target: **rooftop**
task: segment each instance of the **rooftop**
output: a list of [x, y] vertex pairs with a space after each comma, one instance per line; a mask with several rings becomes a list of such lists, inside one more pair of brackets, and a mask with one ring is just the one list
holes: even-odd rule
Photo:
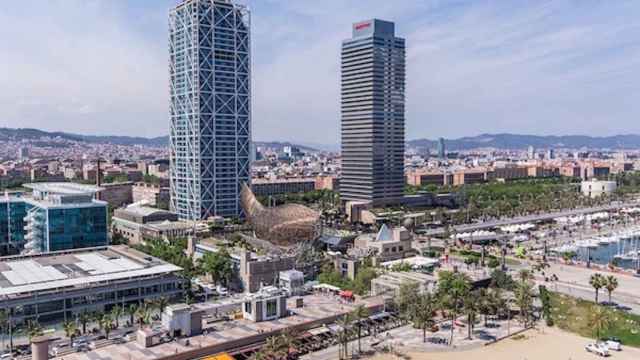
[[45, 192], [53, 194], [74, 195], [92, 195], [104, 189], [102, 188], [91, 185], [80, 184], [76, 183], [64, 182], [44, 182], [40, 183], [30, 183], [22, 185], [35, 191]]
[[131, 213], [132, 214], [142, 216], [149, 216], [158, 213], [167, 213], [168, 211], [156, 208], [146, 206], [136, 205], [130, 205], [123, 209], [123, 210]]
[[28, 256], [16, 256], [0, 257], [0, 296], [19, 296], [24, 293], [76, 287], [85, 287], [100, 283], [102, 285], [106, 282], [130, 279], [138, 277], [157, 275], [179, 271], [181, 268], [152, 257], [125, 246], [114, 246], [55, 252]]

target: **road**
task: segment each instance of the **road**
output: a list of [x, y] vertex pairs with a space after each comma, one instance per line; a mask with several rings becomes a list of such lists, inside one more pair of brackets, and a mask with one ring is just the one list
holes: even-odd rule
[[[572, 216], [604, 211], [618, 210], [627, 207], [637, 206], [638, 202], [629, 202], [625, 203], [607, 205], [585, 208], [565, 210], [540, 214], [535, 214], [510, 218], [493, 220], [484, 222], [454, 226], [455, 231], [459, 233], [491, 228], [515, 224], [548, 220], [560, 217]], [[424, 230], [419, 230], [420, 235], [432, 236], [441, 235], [445, 230], [444, 226], [439, 228]]]
[[[606, 276], [612, 275], [618, 280], [619, 286], [612, 294], [612, 300], [617, 303], [630, 307], [632, 312], [640, 315], [640, 278], [629, 274], [621, 273], [612, 273], [602, 270], [588, 269], [588, 268], [551, 263], [549, 268], [544, 270], [548, 277], [553, 273], [558, 277], [559, 281], [553, 282], [546, 282], [540, 277], [536, 277], [536, 282], [540, 285], [545, 285], [551, 290], [582, 299], [593, 301], [595, 296], [594, 290], [588, 282], [592, 274], [599, 273]], [[608, 300], [608, 295], [605, 289], [601, 289], [599, 297], [599, 301]]]

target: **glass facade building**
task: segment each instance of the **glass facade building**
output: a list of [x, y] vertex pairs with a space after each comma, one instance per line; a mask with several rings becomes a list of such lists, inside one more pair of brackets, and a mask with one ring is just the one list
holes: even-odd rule
[[0, 199], [0, 256], [14, 255], [19, 253], [24, 247], [25, 242], [24, 221], [26, 214], [26, 205], [23, 199], [19, 197], [6, 195], [4, 198]]
[[405, 82], [405, 40], [395, 36], [395, 23], [374, 19], [353, 24], [352, 38], [342, 41], [341, 62], [341, 132], [342, 172], [340, 184], [340, 193], [342, 201], [360, 201], [371, 202], [374, 206], [401, 202], [405, 185], [404, 162]]
[[251, 116], [250, 109], [250, 16], [247, 8], [227, 0], [184, 0], [174, 7], [169, 13], [169, 56], [170, 104], [170, 168], [171, 210], [183, 219], [199, 220], [215, 215], [230, 217], [242, 216], [239, 198], [241, 186], [244, 182], [250, 183]]
[[95, 200], [94, 195], [99, 189], [92, 186], [68, 183], [38, 183], [24, 185], [33, 189], [32, 196], [11, 197], [7, 196], [0, 202], [0, 256], [13, 255], [20, 253], [30, 254], [90, 247], [103, 246], [108, 245], [107, 224], [107, 202]]

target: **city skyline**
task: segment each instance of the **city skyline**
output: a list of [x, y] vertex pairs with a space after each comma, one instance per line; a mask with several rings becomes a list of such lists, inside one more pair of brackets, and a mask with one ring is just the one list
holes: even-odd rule
[[[374, 6], [329, 2], [320, 6], [310, 2], [268, 2], [244, 1], [252, 8], [256, 35], [254, 42], [254, 139], [277, 140], [299, 139], [304, 142], [336, 143], [339, 135], [338, 70], [339, 40], [348, 35], [346, 29], [355, 19], [381, 16], [397, 23], [408, 41], [415, 45], [407, 56], [407, 76], [412, 79], [407, 88], [407, 138], [446, 138], [483, 133], [510, 132], [535, 134], [640, 133], [635, 102], [639, 88], [637, 79], [639, 42], [638, 29], [633, 26], [633, 14], [637, 13], [638, 3], [622, 2], [601, 4], [561, 2], [529, 4], [522, 6], [500, 3], [406, 2], [395, 6], [382, 2]], [[19, 9], [3, 9], [0, 13], [3, 29], [17, 29], [16, 19], [34, 24], [0, 46], [1, 52], [12, 55], [0, 60], [6, 92], [0, 92], [0, 102], [6, 111], [0, 126], [37, 128], [85, 133], [154, 136], [167, 134], [165, 118], [168, 110], [166, 67], [166, 13], [174, 0], [151, 4], [140, 2], [98, 2], [26, 3]], [[46, 47], [27, 47], [23, 44], [36, 44], [47, 39]], [[56, 67], [56, 72], [47, 71], [46, 64]]]

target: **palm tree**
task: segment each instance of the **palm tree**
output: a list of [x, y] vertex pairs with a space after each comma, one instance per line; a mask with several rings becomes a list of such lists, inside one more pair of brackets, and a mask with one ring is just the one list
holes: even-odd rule
[[354, 309], [351, 314], [356, 323], [357, 328], [358, 348], [358, 353], [362, 353], [361, 347], [361, 343], [360, 338], [361, 340], [362, 321], [369, 316], [369, 310], [365, 306], [361, 304]]
[[138, 306], [135, 304], [131, 304], [126, 308], [126, 312], [130, 319], [129, 318], [131, 326], [133, 326], [135, 323], [135, 317], [138, 310]]
[[114, 322], [111, 316], [109, 315], [105, 315], [107, 316], [103, 316], [100, 320], [100, 325], [102, 329], [103, 329], [105, 334], [105, 338], [108, 340], [109, 339], [109, 335], [113, 328]]
[[34, 337], [35, 337], [43, 335], [43, 331], [41, 326], [40, 325], [37, 320], [28, 320], [27, 323], [27, 334], [30, 342]]
[[166, 297], [162, 296], [156, 300], [156, 305], [161, 314], [162, 314], [169, 303], [168, 299]]
[[463, 313], [467, 316], [468, 328], [468, 339], [471, 340], [474, 326], [477, 314], [479, 310], [479, 297], [477, 292], [470, 292], [466, 294], [463, 300], [463, 305], [462, 309]]
[[600, 340], [600, 334], [608, 329], [612, 325], [612, 320], [610, 312], [606, 309], [600, 306], [596, 306], [595, 310], [592, 311], [589, 321], [589, 326], [595, 330], [596, 334], [596, 340]]
[[145, 304], [137, 308], [135, 315], [137, 318], [140, 329], [143, 325], [151, 323], [150, 322], [150, 312], [149, 307]]
[[122, 315], [123, 315], [124, 311], [124, 309], [123, 308], [119, 306], [116, 306], [112, 308], [111, 312], [111, 316], [115, 322], [115, 327], [116, 329], [119, 328], [119, 320]]
[[340, 348], [339, 355], [339, 359], [344, 359], [348, 358], [348, 344], [350, 336], [351, 331], [350, 330], [351, 323], [350, 314], [348, 313], [338, 320], [337, 325], [341, 327], [341, 329], [338, 333], [338, 340]]
[[592, 275], [591, 276], [589, 282], [592, 287], [594, 288], [595, 292], [595, 302], [597, 305], [598, 301], [599, 290], [605, 286], [605, 279], [602, 274], [596, 273]]
[[609, 302], [613, 301], [612, 300], [612, 294], [614, 290], [618, 287], [618, 280], [612, 275], [610, 275], [605, 278], [605, 287], [608, 293]]
[[91, 321], [91, 317], [90, 313], [85, 310], [79, 316], [78, 320], [80, 323], [82, 327], [82, 334], [85, 335], [86, 333], [87, 324]]
[[438, 275], [438, 296], [441, 300], [442, 307], [448, 311], [451, 323], [451, 327], [449, 345], [452, 346], [453, 340], [455, 321], [463, 305], [463, 300], [469, 292], [471, 288], [470, 282], [467, 276], [463, 274], [446, 271], [441, 271]]
[[63, 327], [66, 337], [70, 339], [72, 343], [77, 330], [77, 326], [75, 322], [71, 321], [66, 321], [63, 323]]
[[423, 332], [423, 342], [426, 342], [426, 329], [431, 327], [435, 324], [434, 317], [438, 308], [437, 302], [434, 296], [430, 293], [426, 293], [418, 302], [415, 307], [413, 313], [413, 318], [414, 324], [419, 326]]
[[0, 309], [0, 334], [2, 337], [2, 349], [4, 349], [4, 343], [5, 339], [4, 337], [6, 328], [8, 331], [8, 317], [7, 313], [5, 309]]
[[520, 314], [521, 320], [524, 326], [527, 327], [529, 323], [529, 319], [532, 312], [533, 306], [533, 297], [534, 297], [532, 284], [529, 282], [519, 282], [515, 290], [515, 300], [517, 304], [520, 309]]

